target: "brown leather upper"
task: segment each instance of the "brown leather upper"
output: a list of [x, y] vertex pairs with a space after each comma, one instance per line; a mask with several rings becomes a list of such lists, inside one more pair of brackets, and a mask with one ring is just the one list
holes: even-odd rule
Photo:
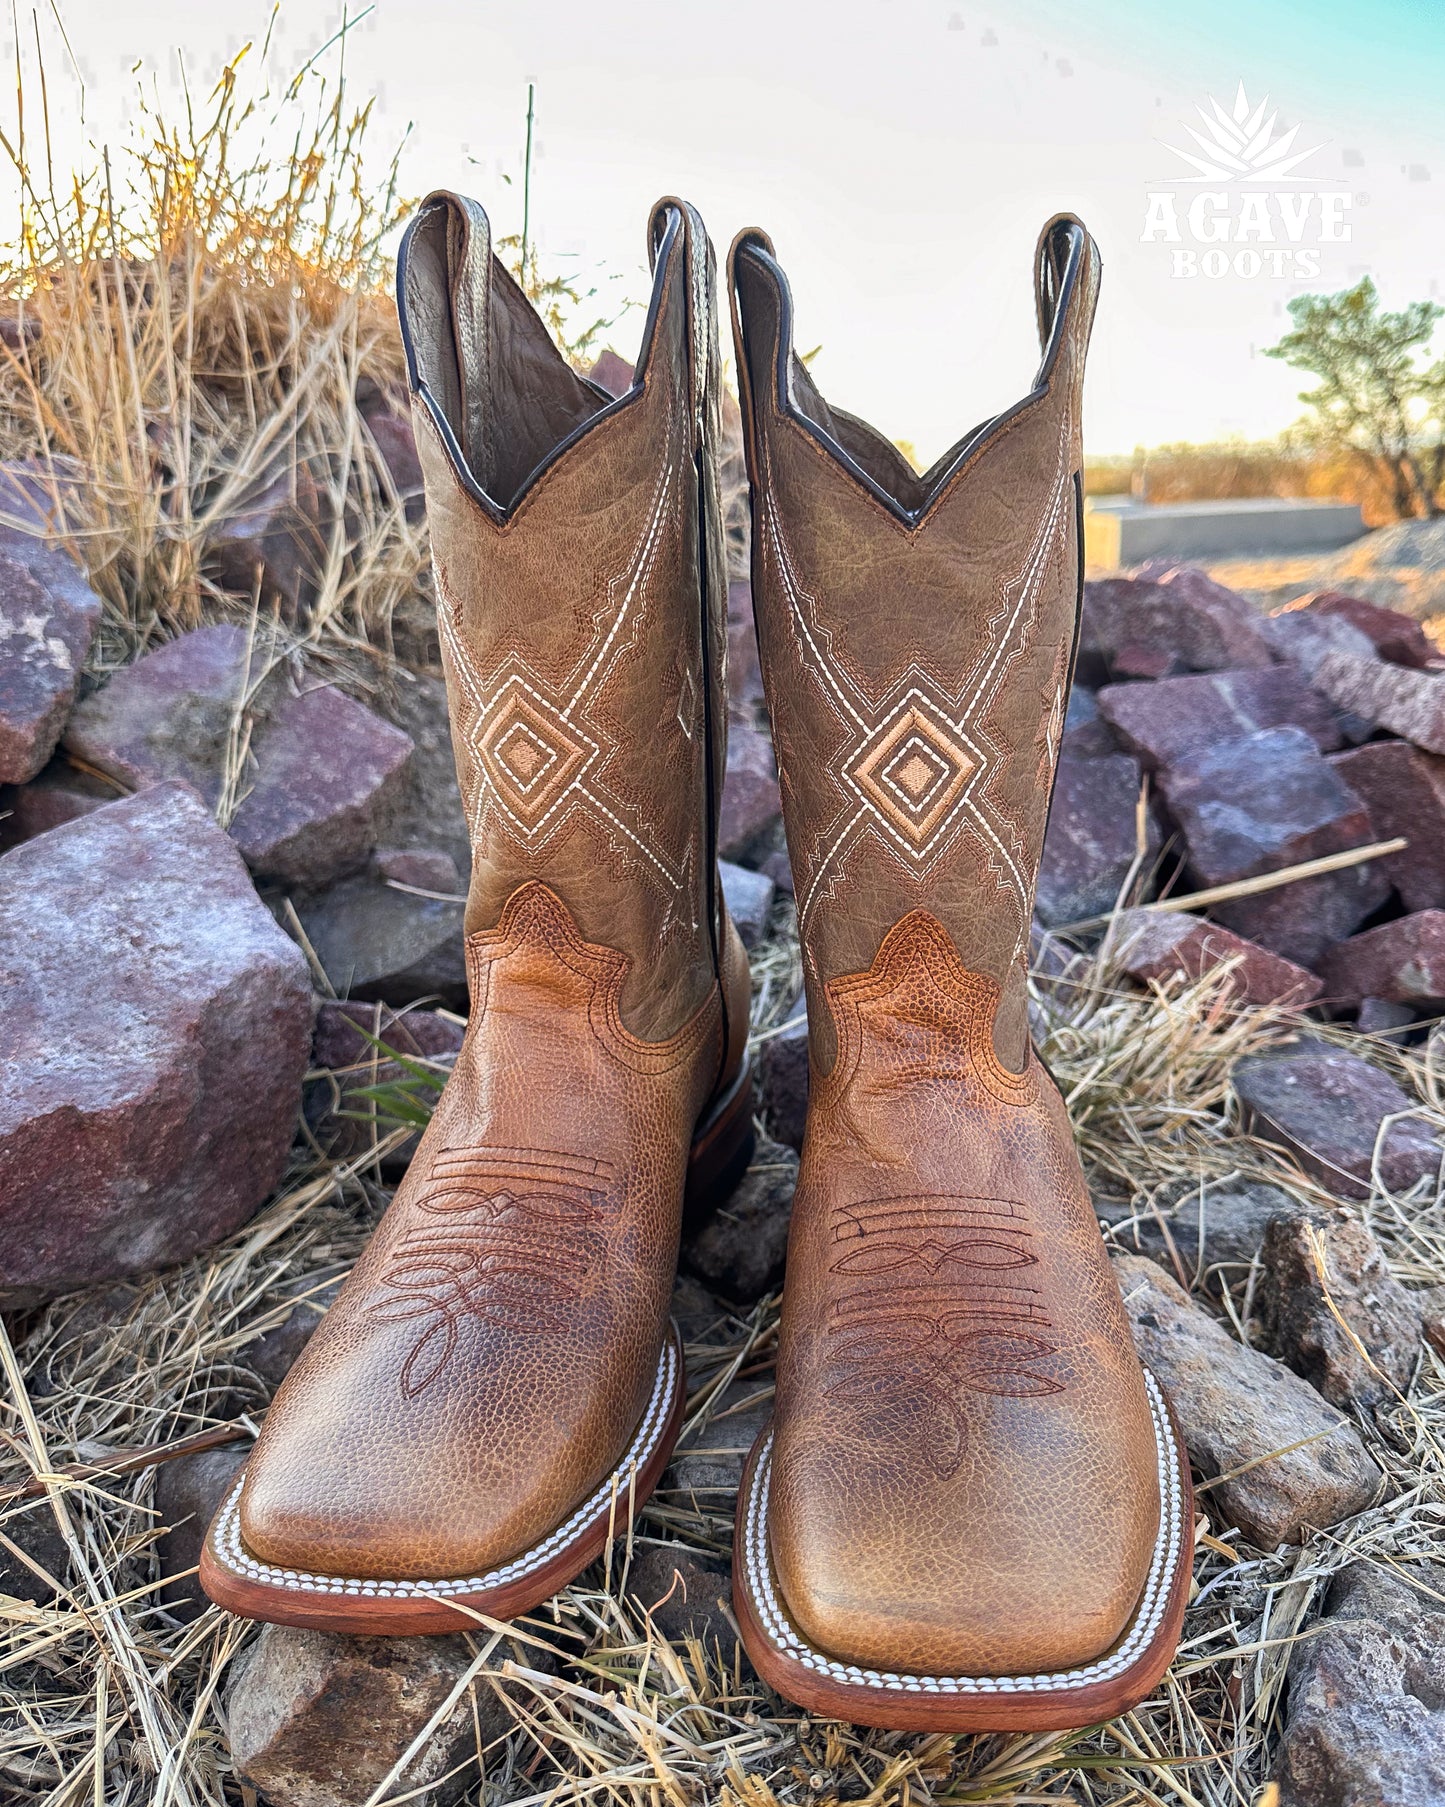
[[457, 1066], [404, 1180], [365, 1253], [274, 1401], [243, 1483], [240, 1532], [250, 1551], [271, 1564], [357, 1577], [440, 1578], [484, 1573], [543, 1540], [618, 1464], [656, 1378], [676, 1257], [685, 1169], [695, 1125], [742, 1065], [748, 1012], [747, 961], [720, 900], [714, 852], [724, 733], [725, 596], [715, 458], [718, 376], [711, 250], [695, 213], [669, 200], [653, 213], [654, 294], [635, 386], [617, 402], [568, 370], [520, 290], [490, 251], [486, 219], [476, 204], [443, 194], [425, 203], [403, 247], [399, 286], [425, 480], [457, 764], [475, 852], [466, 928], [472, 1012]]
[[762, 234], [742, 234], [729, 262], [754, 507], [754, 600], [803, 940], [813, 1079], [789, 1251], [778, 1370], [768, 1538], [786, 1606], [806, 1639], [840, 1661], [907, 1672], [1000, 1674], [1054, 1670], [1103, 1653], [1121, 1634], [1143, 1589], [1160, 1515], [1157, 1463], [1147, 1395], [1058, 1093], [1028, 1043], [1025, 978], [1033, 895], [1071, 669], [1080, 584], [1080, 382], [1098, 283], [1097, 251], [1076, 220], [1046, 226], [1036, 265], [1043, 363], [1033, 392], [918, 476], [874, 430], [826, 404], [792, 354], [788, 286]]

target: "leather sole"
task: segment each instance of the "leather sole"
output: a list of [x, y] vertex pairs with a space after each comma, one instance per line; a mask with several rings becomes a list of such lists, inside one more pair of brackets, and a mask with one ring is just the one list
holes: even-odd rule
[[239, 1508], [244, 1474], [218, 1512], [201, 1553], [199, 1579], [208, 1597], [226, 1610], [247, 1618], [358, 1635], [410, 1635], [457, 1632], [476, 1622], [468, 1612], [506, 1621], [550, 1598], [601, 1553], [611, 1538], [626, 1535], [629, 1521], [654, 1489], [669, 1459], [683, 1421], [686, 1391], [681, 1342], [675, 1325], [668, 1328], [650, 1401], [626, 1451], [614, 1470], [559, 1527], [531, 1549], [487, 1573], [462, 1578], [410, 1579], [358, 1578], [307, 1572], [268, 1564], [247, 1549], [241, 1536]]
[[1192, 1566], [1193, 1496], [1189, 1469], [1179, 1432], [1156, 1381], [1145, 1371], [1159, 1462], [1161, 1521], [1148, 1579], [1132, 1620], [1112, 1649], [1089, 1663], [1058, 1672], [1008, 1676], [907, 1674], [866, 1669], [839, 1661], [808, 1644], [792, 1622], [773, 1570], [767, 1532], [772, 1426], [765, 1427], [751, 1453], [740, 1489], [734, 1549], [734, 1602], [745, 1648], [759, 1675], [774, 1690], [811, 1713], [856, 1724], [903, 1731], [990, 1732], [1077, 1729], [1112, 1719], [1149, 1695], [1165, 1674], [1177, 1646]]

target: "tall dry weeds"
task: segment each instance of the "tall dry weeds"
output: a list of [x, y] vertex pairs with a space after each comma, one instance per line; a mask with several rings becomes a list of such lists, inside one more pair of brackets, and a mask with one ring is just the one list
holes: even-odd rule
[[[425, 551], [362, 412], [404, 403], [404, 377], [386, 245], [404, 210], [394, 158], [375, 169], [366, 149], [371, 106], [350, 103], [337, 45], [327, 68], [311, 63], [278, 93], [266, 83], [264, 44], [235, 56], [202, 106], [172, 116], [140, 87], [131, 138], [68, 178], [54, 175], [46, 94], [20, 90], [18, 118], [1, 140], [21, 186], [20, 222], [0, 253], [0, 458], [34, 461], [70, 541], [107, 606], [99, 659], [113, 665], [155, 639], [261, 606], [290, 637], [322, 654], [388, 647], [394, 621], [425, 588]], [[246, 594], [245, 559], [224, 542], [280, 508], [305, 572], [292, 595]], [[13, 496], [0, 510], [18, 518]]]

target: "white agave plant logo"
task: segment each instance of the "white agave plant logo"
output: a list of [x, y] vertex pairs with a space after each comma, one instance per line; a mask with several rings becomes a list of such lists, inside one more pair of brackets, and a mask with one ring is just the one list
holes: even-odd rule
[[1318, 142], [1299, 149], [1300, 123], [1281, 127], [1278, 107], [1271, 111], [1269, 95], [1252, 107], [1242, 80], [1229, 109], [1212, 96], [1197, 111], [1205, 129], [1183, 126], [1197, 149], [1167, 144], [1163, 147], [1189, 165], [1192, 173], [1178, 177], [1186, 190], [1149, 189], [1141, 242], [1168, 245], [1174, 277], [1313, 280], [1321, 274], [1321, 246], [1350, 241], [1349, 211], [1355, 198], [1349, 191], [1322, 187], [1324, 179], [1301, 168], [1323, 148]]

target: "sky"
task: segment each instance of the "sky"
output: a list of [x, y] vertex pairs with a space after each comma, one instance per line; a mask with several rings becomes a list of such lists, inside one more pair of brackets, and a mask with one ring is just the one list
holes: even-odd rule
[[[1046, 0], [833, 0], [833, 4], [598, 0], [378, 0], [346, 37], [346, 78], [353, 96], [376, 95], [372, 139], [380, 164], [398, 143], [405, 191], [455, 187], [483, 201], [498, 237], [519, 227], [527, 83], [537, 91], [531, 220], [545, 266], [600, 281], [605, 296], [645, 301], [647, 213], [659, 194], [678, 193], [699, 207], [721, 256], [739, 227], [764, 226], [794, 287], [800, 350], [820, 347], [812, 369], [825, 394], [931, 459], [967, 429], [1028, 391], [1038, 357], [1029, 274], [1037, 229], [1058, 210], [1077, 211], [1100, 244], [1105, 272], [1085, 399], [1085, 445], [1097, 455], [1185, 439], [1272, 435], [1299, 416], [1304, 376], [1261, 354], [1288, 327], [1287, 300], [1373, 277], [1389, 307], [1445, 291], [1445, 4], [1440, 0], [1253, 0], [1118, 0], [1092, 8]], [[83, 87], [83, 102], [49, 17], [40, 18], [57, 144], [122, 140], [132, 111], [138, 61], [174, 97], [183, 56], [193, 90], [202, 92], [223, 60], [268, 25], [265, 5], [197, 8], [192, 0], [65, 0], [60, 12]], [[272, 33], [271, 67], [287, 75], [333, 35], [343, 15], [329, 0], [287, 0]], [[638, 306], [611, 333], [624, 356], [634, 350], [643, 318]], [[1190, 127], [1235, 159], [1206, 158]]]

